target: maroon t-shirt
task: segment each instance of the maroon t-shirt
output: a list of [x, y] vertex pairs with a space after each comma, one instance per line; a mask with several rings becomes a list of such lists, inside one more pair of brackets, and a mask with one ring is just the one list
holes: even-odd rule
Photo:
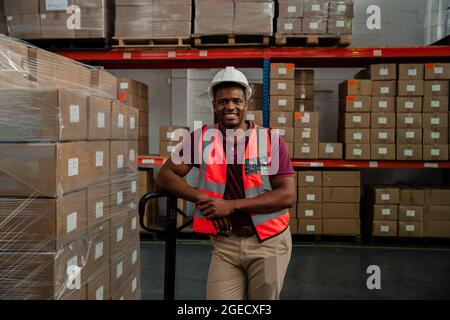
[[[227, 169], [226, 186], [224, 194], [224, 199], [229, 200], [243, 199], [246, 198], [242, 174], [243, 167], [242, 160], [244, 154], [238, 154], [237, 149], [237, 143], [235, 140], [234, 153], [234, 162], [231, 164], [227, 164]], [[272, 157], [278, 154], [279, 158], [278, 162], [279, 164], [277, 172], [271, 172], [269, 179], [280, 177], [295, 177], [295, 172], [293, 168], [287, 146], [283, 139], [277, 134], [272, 137], [279, 137], [279, 143], [274, 143], [272, 140]], [[201, 134], [192, 132], [190, 135], [190, 149], [187, 143], [187, 138], [174, 153], [182, 157], [181, 161], [184, 164], [193, 167], [199, 168], [200, 164], [195, 164], [194, 154], [197, 152], [198, 141], [195, 141], [195, 137], [201, 137]], [[240, 229], [242, 226], [252, 225], [251, 215], [247, 213], [234, 213], [229, 216], [234, 230]], [[253, 122], [247, 121], [249, 128], [254, 128], [255, 126]], [[190, 163], [185, 163], [188, 161], [182, 161], [184, 159], [190, 159]], [[226, 142], [224, 136], [224, 140], [223, 144], [225, 149]], [[248, 141], [248, 136], [246, 139], [246, 144]], [[184, 153], [189, 151], [189, 155]], [[274, 161], [273, 157], [272, 162]]]

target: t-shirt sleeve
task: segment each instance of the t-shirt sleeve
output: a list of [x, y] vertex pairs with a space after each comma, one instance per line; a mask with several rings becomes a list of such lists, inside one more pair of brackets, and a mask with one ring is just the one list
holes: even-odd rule
[[276, 133], [272, 133], [272, 150], [271, 169], [270, 176], [271, 178], [276, 177], [295, 177], [295, 172], [291, 160], [287, 146], [283, 138]]

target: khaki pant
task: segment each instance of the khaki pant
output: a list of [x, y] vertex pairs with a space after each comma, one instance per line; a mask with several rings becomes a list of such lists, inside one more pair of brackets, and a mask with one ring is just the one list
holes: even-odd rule
[[278, 300], [283, 286], [284, 279], [291, 256], [292, 246], [291, 234], [288, 228], [282, 233], [261, 243], [258, 240], [256, 236], [245, 238], [241, 238], [234, 235], [219, 238], [211, 237], [214, 248], [211, 259], [207, 284], [207, 300], [242, 300], [245, 298], [252, 300]]

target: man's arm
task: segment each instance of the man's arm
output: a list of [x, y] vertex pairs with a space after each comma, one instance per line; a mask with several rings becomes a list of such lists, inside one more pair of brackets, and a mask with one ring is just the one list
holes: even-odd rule
[[184, 199], [191, 202], [196, 202], [205, 197], [205, 195], [197, 189], [190, 186], [190, 185], [182, 178], [188, 174], [192, 167], [184, 164], [176, 164], [169, 158], [161, 168], [159, 173], [156, 178], [156, 184], [158, 189], [165, 191], [176, 197]]
[[296, 202], [296, 198], [295, 177], [273, 177], [271, 180], [272, 190], [264, 193], [256, 197], [252, 198], [232, 200], [226, 200], [215, 198], [204, 199], [197, 202], [203, 214], [209, 218], [225, 217], [234, 212], [248, 213], [255, 212], [262, 214], [276, 212], [284, 209], [293, 207]]

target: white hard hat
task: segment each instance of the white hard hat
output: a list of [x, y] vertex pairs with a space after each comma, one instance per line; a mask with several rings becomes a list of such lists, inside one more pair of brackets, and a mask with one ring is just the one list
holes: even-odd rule
[[248, 81], [246, 77], [242, 72], [238, 70], [233, 67], [229, 66], [222, 70], [217, 73], [208, 88], [208, 92], [211, 99], [214, 99], [214, 93], [213, 88], [217, 85], [221, 83], [228, 82], [234, 82], [244, 86], [246, 90], [245, 94], [247, 100], [251, 98], [252, 94], [252, 90], [249, 85]]

